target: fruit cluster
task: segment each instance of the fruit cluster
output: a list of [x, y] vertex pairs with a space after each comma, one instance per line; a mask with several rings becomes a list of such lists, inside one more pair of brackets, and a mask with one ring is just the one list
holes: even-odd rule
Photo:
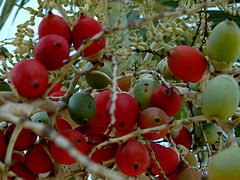
[[[89, 87], [97, 91], [90, 93], [82, 91], [72, 92], [62, 83], [58, 83], [49, 91], [47, 99], [54, 103], [58, 104], [59, 100], [67, 94], [72, 93], [66, 101], [67, 110], [63, 113], [56, 112], [54, 116], [48, 112], [37, 109], [29, 118], [33, 122], [43, 125], [55, 132], [61, 137], [67, 139], [79, 153], [89, 157], [89, 160], [112, 168], [114, 162], [122, 173], [128, 176], [138, 176], [145, 172], [156, 177], [160, 180], [167, 178], [171, 180], [202, 179], [202, 175], [199, 169], [196, 157], [192, 150], [193, 146], [215, 146], [220, 144], [219, 140], [221, 132], [221, 123], [227, 122], [234, 114], [239, 104], [239, 87], [234, 77], [227, 73], [240, 55], [240, 29], [231, 19], [227, 19], [216, 26], [208, 38], [206, 50], [207, 56], [193, 47], [185, 45], [180, 45], [172, 48], [165, 59], [160, 62], [163, 69], [158, 71], [167, 79], [164, 73], [166, 67], [175, 79], [179, 82], [204, 86], [197, 89], [201, 95], [200, 100], [188, 105], [194, 106], [191, 110], [192, 115], [204, 115], [200, 117], [208, 122], [194, 124], [194, 128], [188, 123], [175, 120], [178, 115], [183, 113], [182, 108], [187, 98], [186, 93], [182, 93], [180, 87], [166, 81], [162, 77], [151, 72], [130, 76], [122, 76], [116, 79], [120, 91], [109, 88], [114, 75], [112, 68], [107, 62], [99, 63], [98, 61], [102, 59], [106, 41], [104, 36], [84, 49], [81, 55], [83, 59], [89, 61], [85, 67], [85, 79]], [[102, 27], [95, 19], [82, 14], [76, 21], [72, 29], [63, 18], [50, 12], [41, 22], [38, 29], [39, 41], [34, 48], [34, 59], [20, 60], [12, 69], [10, 75], [11, 81], [20, 96], [30, 99], [39, 98], [49, 88], [49, 71], [55, 71], [60, 69], [71, 60], [70, 51], [72, 43], [76, 51], [91, 38], [102, 31]], [[32, 129], [22, 128], [14, 144], [9, 170], [24, 179], [38, 179], [42, 173], [47, 177], [56, 175], [57, 164], [68, 166], [79, 162], [71, 155], [71, 149], [62, 148], [59, 142], [46, 136], [37, 134]], [[209, 164], [209, 175], [212, 180], [226, 179], [235, 180], [240, 176], [229, 174], [234, 168], [239, 169], [240, 160], [232, 158], [231, 154], [237, 155], [239, 148], [230, 148], [222, 152], [223, 160], [218, 153]], [[11, 123], [4, 131], [0, 130], [0, 161], [4, 162], [11, 139], [13, 133], [18, 124]], [[227, 172], [218, 165], [225, 161], [232, 165]], [[234, 48], [229, 48], [230, 44], [234, 44]], [[93, 70], [96, 63], [100, 64]], [[112, 141], [118, 138], [122, 141]], [[210, 67], [214, 69], [212, 75]], [[157, 143], [161, 140], [165, 143]], [[136, 81], [133, 86], [132, 81]], [[174, 122], [176, 126], [172, 126]]]

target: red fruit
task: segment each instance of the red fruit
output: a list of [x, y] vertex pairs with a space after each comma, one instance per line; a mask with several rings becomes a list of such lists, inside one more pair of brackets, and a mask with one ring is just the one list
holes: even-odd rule
[[[165, 173], [167, 175], [176, 170], [177, 167], [179, 163], [179, 157], [176, 151], [175, 151], [171, 148], [162, 146], [162, 145], [155, 143], [150, 143], [150, 146], [153, 151], [155, 154], [156, 159], [159, 163], [161, 167]], [[160, 175], [162, 175], [160, 170], [158, 168], [156, 164], [151, 157], [150, 165], [150, 169], [152, 173]], [[150, 154], [150, 151], [149, 152]]]
[[[86, 16], [87, 15], [81, 15], [76, 21], [73, 27], [72, 34], [72, 38], [75, 50], [79, 50], [77, 49], [82, 45], [83, 41], [89, 38], [91, 38], [98, 33], [102, 31], [102, 27], [101, 26], [94, 18]], [[94, 41], [93, 44], [92, 44], [84, 50], [83, 58], [84, 57], [88, 57], [95, 54], [101, 50], [105, 48], [105, 36], [104, 36], [98, 41]]]
[[81, 125], [75, 128], [75, 130], [76, 130], [85, 135], [98, 134], [104, 134], [107, 129], [107, 127], [97, 127], [92, 125], [86, 124], [88, 125]]
[[[86, 141], [84, 137], [81, 133], [76, 130], [72, 129], [68, 129], [58, 133], [61, 135], [67, 138], [80, 153], [86, 154]], [[65, 150], [60, 147], [56, 145], [54, 141], [51, 141], [50, 146], [50, 152], [52, 156], [58, 163], [68, 165], [72, 164], [76, 162], [75, 158], [74, 158], [69, 154], [67, 150]]]
[[66, 21], [61, 17], [57, 15], [51, 13], [51, 11], [50, 11], [47, 16], [44, 17], [40, 23], [38, 27], [38, 29], [39, 39], [40, 39], [45, 36], [51, 34], [53, 34], [61, 36], [66, 39], [66, 40], [70, 45], [71, 41], [71, 31], [70, 27]]
[[116, 137], [120, 137], [128, 134], [133, 132], [133, 131], [137, 129], [137, 123], [135, 123], [135, 124], [131, 129], [123, 131], [119, 131], [116, 129], [114, 129], [114, 133]]
[[[168, 117], [164, 111], [158, 108], [154, 107], [149, 107], [151, 108], [148, 108], [143, 111], [142, 112], [139, 119], [139, 127], [142, 129], [144, 129], [159, 126], [163, 125], [168, 123], [169, 121]], [[142, 134], [143, 137], [149, 140], [156, 140], [164, 137], [167, 133], [169, 129], [170, 128], [166, 128], [162, 130], [161, 130], [157, 133], [150, 133]]]
[[52, 71], [59, 69], [64, 66], [64, 64], [63, 60], [69, 58], [70, 48], [70, 47], [67, 41], [62, 37], [54, 34], [49, 34], [51, 35], [47, 35], [40, 39], [38, 43], [36, 45], [34, 51], [34, 55], [35, 59], [43, 63], [47, 69], [47, 70]]
[[51, 97], [63, 97], [66, 93], [66, 91], [57, 91], [53, 92], [50, 96], [50, 98], [51, 102], [52, 101], [58, 102], [59, 100], [60, 99], [56, 99], [52, 98]]
[[96, 104], [96, 112], [94, 118], [89, 124], [91, 126], [99, 127], [101, 128], [105, 127], [107, 128], [111, 121], [111, 119], [108, 113], [107, 108], [107, 104], [110, 98], [110, 96], [111, 90], [106, 90], [99, 93], [99, 94], [95, 96], [94, 100]]
[[[29, 148], [36, 142], [37, 138], [37, 134], [35, 134], [32, 130], [24, 128], [23, 128], [18, 136], [14, 146], [14, 150], [21, 151], [25, 150]], [[12, 134], [14, 130], [16, 125], [15, 124], [11, 124], [7, 129], [5, 133], [5, 135], [7, 142], [9, 142]]]
[[63, 84], [59, 82], [59, 83], [56, 84], [51, 90], [48, 94], [48, 96], [49, 96], [56, 91], [60, 91], [63, 90], [64, 86]]
[[201, 52], [194, 48], [189, 46], [183, 45], [179, 46], [177, 46], [172, 49], [169, 53], [168, 58], [168, 64], [169, 68], [173, 73], [175, 76], [184, 81], [189, 82], [196, 82], [202, 79], [202, 78], [208, 67], [208, 63], [205, 57]]
[[67, 129], [72, 129], [72, 127], [67, 121], [63, 119], [58, 116], [56, 116], [56, 127], [59, 132], [61, 132]]
[[[135, 99], [130, 95], [126, 93], [117, 93], [116, 108], [114, 112], [114, 113], [116, 120], [114, 127], [119, 131], [125, 131], [130, 129], [134, 126], [137, 121], [139, 109], [138, 110], [138, 105]], [[111, 100], [109, 100], [107, 107], [108, 108], [108, 112], [110, 112], [111, 104]], [[110, 115], [109, 116], [110, 118]]]
[[29, 170], [25, 167], [24, 163], [23, 163], [19, 161], [15, 161], [15, 163], [14, 161], [10, 168], [10, 170], [14, 172], [17, 176], [22, 178], [26, 180], [33, 180], [37, 179], [35, 175]]
[[4, 134], [2, 130], [0, 130], [0, 143], [1, 141], [0, 146], [0, 161], [3, 161], [5, 157], [7, 146], [7, 145]]
[[14, 66], [10, 74], [12, 83], [16, 88], [19, 95], [25, 97], [30, 98], [34, 98], [40, 96], [45, 91], [48, 86], [48, 72], [44, 65], [38, 61], [34, 60], [23, 60], [14, 65]]
[[14, 152], [13, 154], [12, 152], [12, 160], [14, 161], [18, 161], [22, 163], [24, 163], [25, 159], [24, 155], [23, 155], [19, 153]]
[[[167, 176], [168, 179], [171, 180], [178, 180], [178, 179], [180, 172], [178, 171], [174, 171], [174, 172], [168, 175]], [[161, 176], [157, 179], [160, 180], [165, 180], [163, 176]]]
[[[110, 144], [100, 149], [95, 151], [92, 155], [91, 158], [94, 162], [99, 163], [104, 162], [102, 161], [107, 161], [111, 159], [115, 156], [115, 153], [117, 148], [117, 144], [115, 142], [114, 144]], [[108, 135], [102, 134], [90, 134], [92, 135], [88, 135], [86, 139], [87, 139], [87, 153], [90, 153], [92, 149], [92, 148], [101, 143], [109, 139], [110, 137]]]
[[145, 172], [149, 165], [150, 160], [150, 156], [147, 149], [143, 144], [138, 141], [131, 139], [122, 144], [122, 145], [118, 147], [116, 154], [116, 163], [120, 170], [125, 174], [129, 176], [136, 176], [144, 172]]
[[151, 106], [157, 107], [163, 110], [168, 116], [172, 116], [176, 114], [180, 109], [182, 103], [182, 99], [177, 88], [173, 86], [172, 85], [169, 89], [166, 85], [160, 85], [154, 90], [151, 96], [151, 101], [150, 99]]
[[173, 136], [173, 140], [176, 144], [180, 144], [185, 146], [186, 148], [190, 149], [192, 145], [192, 136], [188, 129], [186, 127], [182, 126], [182, 127], [175, 132], [174, 132]]
[[47, 153], [44, 149], [43, 144], [39, 143], [35, 145], [28, 150], [25, 156], [25, 163], [26, 167], [34, 173], [44, 173], [49, 172], [52, 168], [52, 163]]

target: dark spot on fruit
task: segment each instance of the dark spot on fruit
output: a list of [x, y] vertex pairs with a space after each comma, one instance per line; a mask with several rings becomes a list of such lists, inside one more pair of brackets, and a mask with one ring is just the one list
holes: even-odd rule
[[149, 86], [149, 84], [147, 83], [145, 83], [144, 86]]
[[159, 118], [155, 118], [154, 120], [157, 124], [158, 122], [159, 124], [160, 120]]
[[27, 79], [30, 80], [31, 78], [31, 76], [27, 76]]
[[39, 123], [41, 123], [43, 121], [39, 119], [39, 120], [36, 121]]
[[228, 19], [229, 21], [233, 21], [232, 17], [229, 17]]
[[61, 42], [56, 42], [56, 46], [60, 47], [61, 46]]
[[147, 93], [148, 91], [148, 89], [146, 88], [144, 88], [144, 92]]
[[51, 10], [47, 13], [49, 14], [53, 14]]
[[139, 167], [139, 165], [138, 164], [134, 164], [134, 168], [136, 171]]
[[122, 152], [123, 148], [127, 145], [128, 142], [124, 142], [121, 146], [120, 148], [120, 152]]
[[30, 134], [31, 137], [35, 137], [35, 135], [32, 131]]
[[89, 110], [90, 109], [92, 105], [91, 102], [90, 102], [88, 106]]
[[170, 52], [169, 53], [168, 51], [167, 56], [170, 56]]
[[124, 127], [124, 123], [119, 123], [119, 126], [123, 128]]
[[76, 143], [81, 143], [81, 139], [78, 138], [76, 141], [78, 142]]
[[36, 82], [33, 82], [33, 86], [34, 88], [38, 88], [39, 86], [40, 85]]

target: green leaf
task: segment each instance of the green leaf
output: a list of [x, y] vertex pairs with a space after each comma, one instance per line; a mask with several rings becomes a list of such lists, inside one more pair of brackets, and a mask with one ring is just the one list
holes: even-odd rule
[[10, 14], [11, 13], [14, 6], [17, 2], [19, 0], [6, 0], [4, 4], [3, 9], [1, 14], [0, 27], [0, 31], [8, 18]]
[[23, 6], [29, 2], [31, 0], [22, 0], [19, 6], [18, 5], [18, 9], [14, 16], [13, 21], [14, 21], [18, 13], [23, 7]]

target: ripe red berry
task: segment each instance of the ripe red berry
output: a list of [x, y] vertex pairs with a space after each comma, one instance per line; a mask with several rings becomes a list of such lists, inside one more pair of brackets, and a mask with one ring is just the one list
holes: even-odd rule
[[[78, 151], [84, 154], [86, 154], [86, 141], [84, 137], [81, 133], [76, 130], [72, 129], [68, 129], [58, 133], [61, 135], [67, 138], [75, 147]], [[51, 141], [50, 146], [50, 152], [52, 156], [58, 163], [68, 165], [72, 164], [76, 162], [75, 158], [74, 158], [69, 154], [67, 150], [60, 148], [62, 147], [57, 146], [55, 142], [53, 141]]]
[[172, 85], [169, 89], [166, 85], [160, 85], [154, 90], [151, 96], [151, 101], [150, 99], [151, 106], [157, 107], [163, 110], [168, 116], [172, 116], [176, 114], [180, 109], [182, 103], [182, 99], [179, 93], [178, 89], [173, 86]]
[[[165, 173], [167, 175], [176, 170], [177, 167], [179, 163], [179, 156], [176, 151], [175, 151], [171, 148], [162, 146], [162, 145], [155, 143], [150, 143], [150, 146], [154, 153], [157, 161], [158, 161], [161, 167]], [[158, 168], [156, 164], [151, 157], [150, 164], [150, 168], [151, 172], [155, 174], [162, 175], [161, 171]], [[150, 151], [149, 152], [150, 154]]]
[[7, 145], [4, 134], [2, 130], [0, 130], [0, 143], [1, 141], [0, 146], [0, 161], [4, 160], [6, 152], [7, 146]]
[[116, 154], [116, 163], [120, 170], [125, 174], [129, 176], [136, 176], [144, 172], [145, 172], [149, 165], [150, 160], [150, 156], [147, 149], [143, 144], [138, 141], [131, 139], [122, 144], [122, 145], [118, 147]]
[[99, 127], [92, 125], [87, 124], [85, 125], [81, 125], [75, 128], [75, 130], [76, 130], [85, 135], [98, 134], [104, 134], [107, 129], [107, 126], [103, 127]]
[[[115, 153], [117, 149], [117, 145], [118, 144], [114, 143], [103, 147], [103, 148], [97, 150], [92, 154], [91, 158], [94, 162], [99, 163], [104, 162], [102, 161], [107, 161], [111, 159], [115, 156]], [[102, 134], [90, 134], [92, 135], [88, 135], [86, 139], [87, 139], [87, 153], [90, 153], [92, 149], [93, 148], [97, 145], [109, 139], [110, 137], [108, 135]]]
[[96, 104], [96, 112], [94, 118], [89, 124], [90, 126], [101, 127], [99, 128], [107, 127], [111, 121], [111, 119], [108, 114], [107, 108], [107, 104], [110, 98], [110, 96], [111, 90], [106, 90], [99, 93], [99, 94], [95, 96], [94, 100]]
[[[168, 123], [169, 121], [168, 117], [164, 111], [156, 107], [152, 107], [145, 109], [140, 115], [139, 121], [138, 123], [140, 128], [143, 129], [159, 126], [163, 125]], [[170, 128], [166, 128], [162, 130], [161, 130], [157, 133], [150, 133], [142, 134], [143, 137], [150, 140], [156, 140], [164, 137], [167, 133], [169, 129]]]
[[24, 155], [16, 152], [15, 152], [13, 153], [12, 154], [12, 161], [20, 161], [18, 162], [24, 163], [25, 159]]
[[59, 100], [60, 99], [51, 98], [52, 97], [63, 97], [66, 93], [66, 91], [57, 91], [53, 92], [51, 95], [50, 93], [50, 100], [53, 101], [58, 102]]
[[14, 66], [10, 74], [12, 83], [16, 88], [19, 95], [25, 97], [30, 98], [34, 98], [39, 96], [45, 91], [48, 86], [48, 72], [44, 65], [38, 61], [34, 60], [23, 60], [14, 65]]
[[[14, 150], [21, 151], [25, 150], [29, 148], [35, 143], [37, 139], [37, 135], [31, 130], [29, 129], [23, 128], [18, 136], [14, 146]], [[9, 142], [12, 134], [14, 130], [16, 125], [15, 124], [11, 124], [7, 129], [5, 133], [5, 135], [7, 142]]]
[[168, 64], [169, 68], [173, 73], [175, 76], [184, 81], [189, 82], [196, 82], [202, 79], [202, 78], [208, 67], [208, 63], [205, 57], [201, 52], [194, 48], [189, 46], [183, 45], [179, 46], [177, 46], [172, 49], [169, 53], [168, 58]]
[[35, 175], [36, 174], [34, 174], [29, 170], [26, 168], [25, 164], [19, 161], [14, 161], [16, 162], [13, 162], [10, 168], [10, 170], [14, 172], [17, 176], [22, 178], [26, 180], [33, 180], [37, 179]]
[[182, 127], [173, 132], [171, 130], [172, 138], [173, 136], [173, 140], [176, 144], [180, 144], [183, 145], [187, 148], [190, 149], [192, 145], [192, 135], [186, 127], [182, 126]]
[[55, 34], [64, 37], [69, 44], [71, 43], [71, 31], [70, 27], [66, 21], [61, 17], [57, 15], [51, 13], [51, 11], [50, 11], [47, 16], [44, 17], [40, 23], [38, 27], [38, 29], [39, 39], [49, 34]]
[[31, 147], [27, 152], [25, 156], [25, 163], [26, 167], [34, 173], [44, 173], [49, 172], [52, 168], [52, 163], [47, 153], [44, 149], [43, 144], [39, 143]]
[[56, 116], [56, 127], [59, 132], [61, 132], [67, 129], [72, 129], [72, 127], [67, 121], [63, 119], [58, 116]]
[[51, 90], [50, 92], [49, 90], [48, 96], [55, 92], [56, 91], [61, 91], [65, 90], [65, 89], [63, 84], [59, 82], [59, 83], [56, 84]]
[[67, 41], [62, 37], [54, 34], [49, 34], [51, 35], [47, 35], [40, 39], [38, 43], [36, 45], [34, 51], [34, 55], [35, 59], [43, 63], [47, 69], [47, 70], [52, 71], [59, 69], [64, 66], [64, 64], [63, 60], [69, 58], [70, 48], [70, 47]]
[[[137, 121], [139, 111], [137, 102], [136, 101], [132, 96], [126, 93], [118, 93], [117, 95], [117, 99], [115, 103], [116, 107], [114, 113], [116, 120], [114, 127], [119, 131], [125, 131], [130, 129], [134, 126]], [[110, 112], [111, 102], [111, 100], [109, 100], [108, 105], [108, 112]]]
[[[94, 18], [86, 16], [87, 15], [81, 15], [76, 21], [73, 27], [72, 34], [72, 38], [75, 50], [79, 50], [78, 49], [82, 44], [84, 39], [92, 38], [93, 36], [102, 31], [102, 27], [101, 26]], [[104, 36], [98, 41], [94, 41], [93, 44], [92, 44], [84, 50], [83, 58], [84, 57], [88, 57], [93, 55], [105, 48], [105, 36]], [[97, 60], [96, 58], [95, 61]]]

